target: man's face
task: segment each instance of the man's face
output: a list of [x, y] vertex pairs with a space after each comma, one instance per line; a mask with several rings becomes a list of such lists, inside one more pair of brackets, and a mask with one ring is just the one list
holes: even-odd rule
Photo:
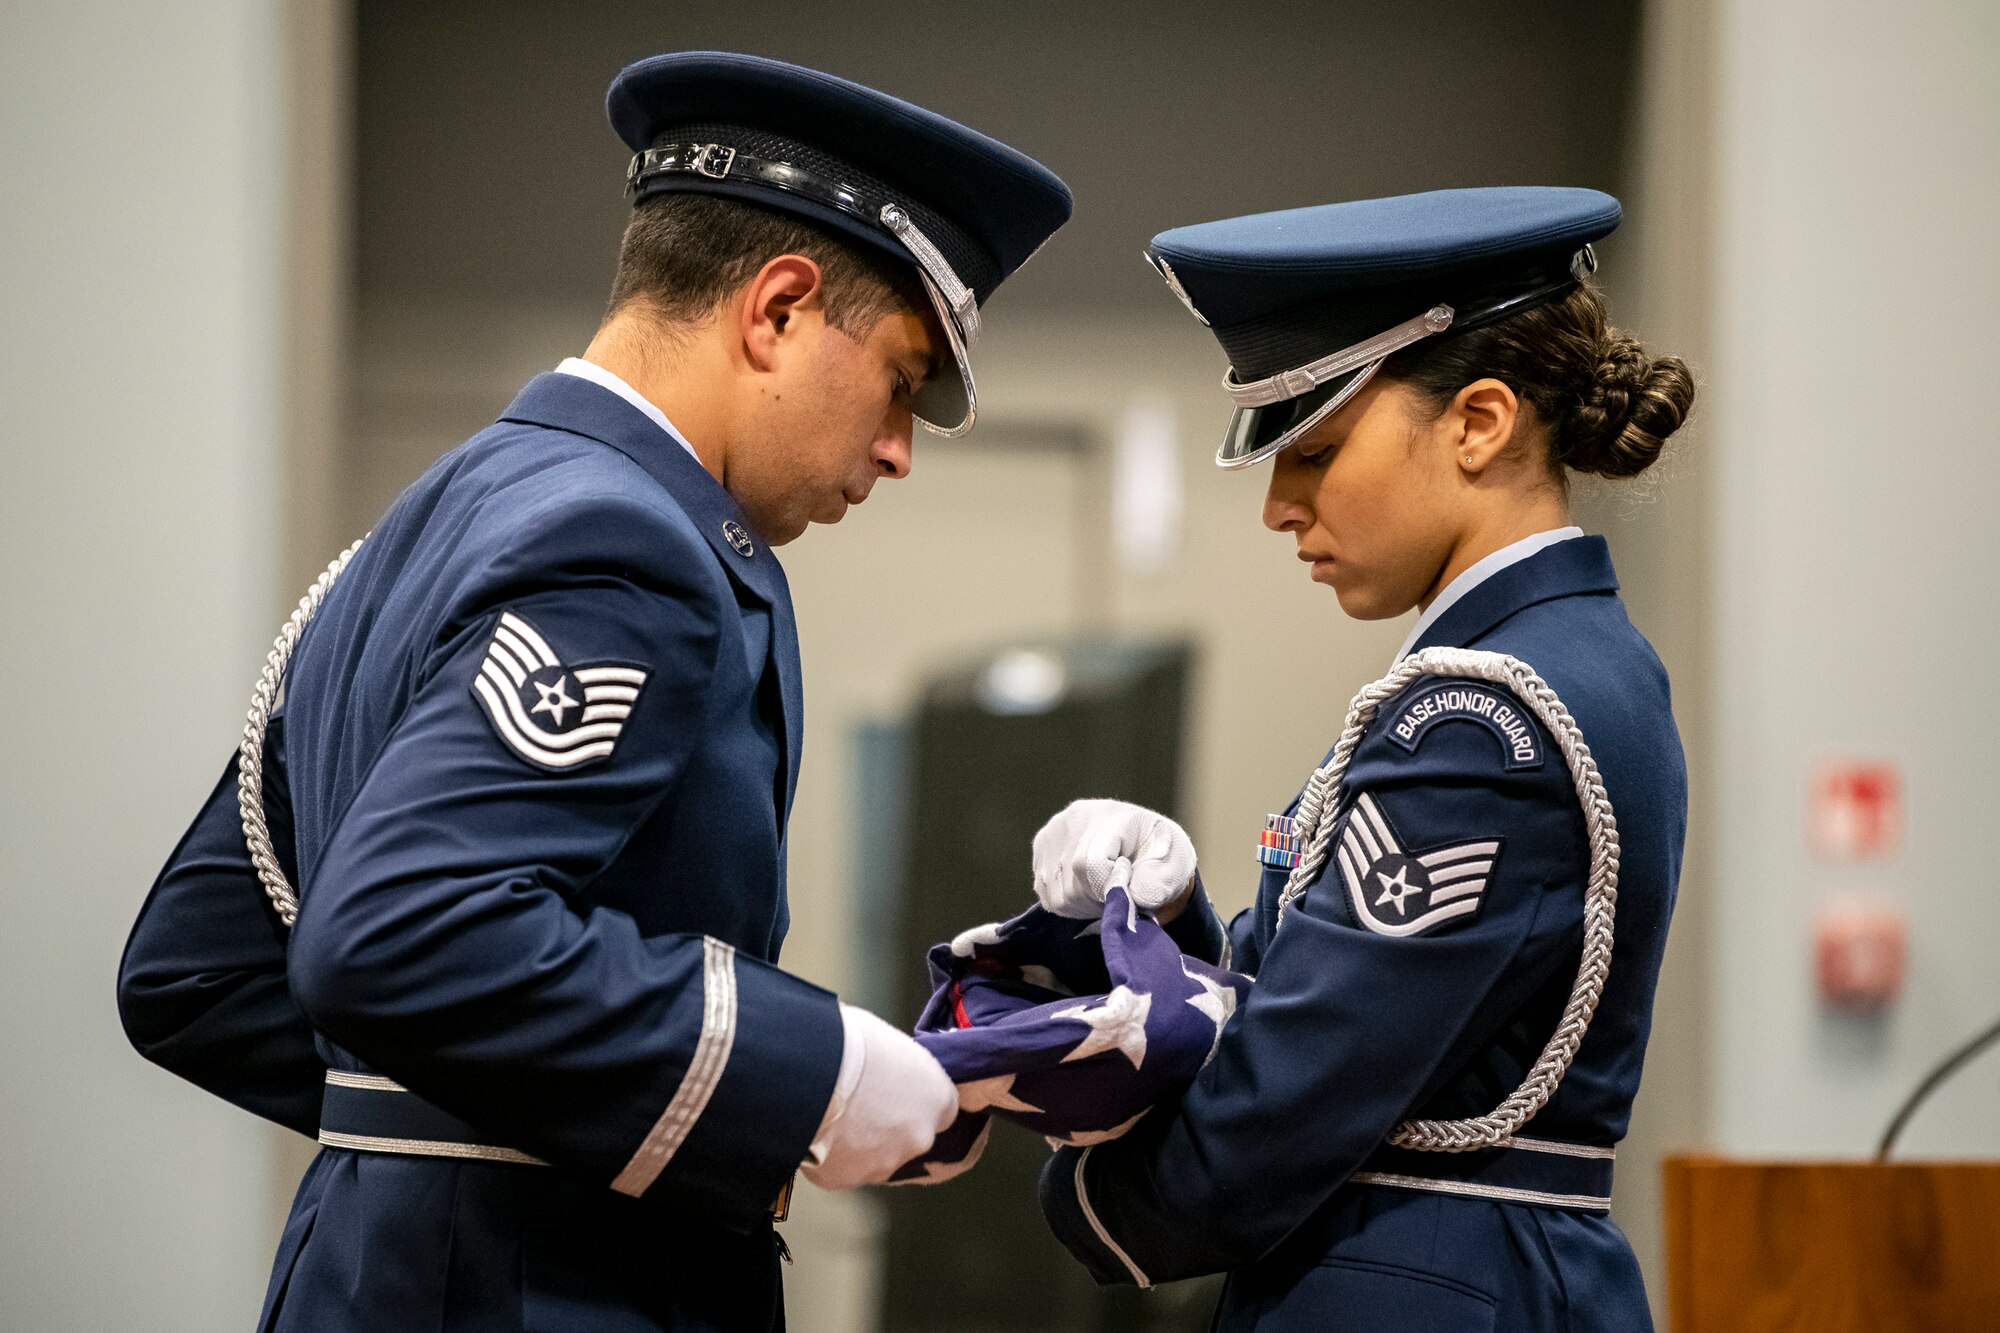
[[793, 540], [811, 523], [837, 523], [851, 506], [865, 501], [877, 480], [907, 477], [912, 465], [912, 393], [936, 367], [935, 351], [943, 342], [933, 314], [903, 308], [884, 316], [858, 338], [828, 324], [817, 302], [804, 303], [790, 317], [796, 321], [779, 366], [760, 386], [760, 397], [748, 425], [755, 438], [741, 439], [730, 451], [727, 485], [766, 540], [776, 546]]

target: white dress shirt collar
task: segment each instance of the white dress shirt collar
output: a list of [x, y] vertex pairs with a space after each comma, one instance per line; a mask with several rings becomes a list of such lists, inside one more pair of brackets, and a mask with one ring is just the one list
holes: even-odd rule
[[556, 373], [566, 374], [593, 382], [621, 397], [648, 417], [700, 463], [700, 458], [694, 448], [658, 407], [641, 395], [621, 377], [602, 367], [577, 357], [568, 357], [556, 367]]
[[1531, 535], [1486, 556], [1456, 576], [1420, 616], [1396, 655], [1395, 662], [1407, 656], [1424, 633], [1453, 605], [1480, 584], [1511, 565], [1518, 563], [1557, 543], [1586, 535], [1580, 527], [1572, 525]]

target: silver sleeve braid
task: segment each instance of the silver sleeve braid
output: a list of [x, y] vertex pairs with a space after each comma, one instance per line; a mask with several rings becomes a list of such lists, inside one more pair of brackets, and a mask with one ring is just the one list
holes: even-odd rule
[[263, 804], [263, 752], [268, 723], [296, 645], [333, 584], [366, 539], [365, 535], [340, 554], [317, 578], [279, 632], [255, 687], [239, 752], [239, 806], [246, 847], [265, 892], [286, 928], [295, 924], [298, 912], [298, 895], [286, 879], [271, 841]]
[[1547, 1103], [1575, 1057], [1603, 992], [1612, 956], [1620, 851], [1616, 819], [1595, 762], [1572, 716], [1546, 682], [1528, 664], [1506, 654], [1458, 648], [1432, 648], [1404, 659], [1390, 674], [1356, 694], [1332, 756], [1308, 781], [1295, 817], [1304, 851], [1280, 898], [1278, 923], [1281, 928], [1287, 908], [1304, 894], [1325, 864], [1341, 798], [1340, 783], [1355, 750], [1382, 703], [1422, 675], [1477, 678], [1510, 688], [1544, 725], [1561, 749], [1583, 812], [1590, 849], [1590, 870], [1585, 894], [1583, 947], [1575, 983], [1557, 1028], [1522, 1084], [1490, 1114], [1464, 1120], [1405, 1120], [1389, 1135], [1389, 1143], [1408, 1148], [1444, 1152], [1472, 1151], [1502, 1145]]

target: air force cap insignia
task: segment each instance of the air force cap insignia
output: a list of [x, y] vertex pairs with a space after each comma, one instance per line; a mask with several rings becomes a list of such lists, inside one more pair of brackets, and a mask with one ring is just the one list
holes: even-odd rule
[[1407, 851], [1372, 795], [1363, 792], [1350, 809], [1339, 845], [1338, 862], [1356, 920], [1370, 932], [1392, 936], [1409, 936], [1426, 933], [1456, 919], [1477, 914], [1503, 844], [1499, 838], [1457, 844], [1414, 855]]
[[649, 673], [625, 664], [605, 663], [571, 667], [562, 662], [542, 634], [520, 616], [506, 611], [500, 617], [473, 689], [499, 738], [520, 757], [537, 767], [559, 773], [610, 757]]

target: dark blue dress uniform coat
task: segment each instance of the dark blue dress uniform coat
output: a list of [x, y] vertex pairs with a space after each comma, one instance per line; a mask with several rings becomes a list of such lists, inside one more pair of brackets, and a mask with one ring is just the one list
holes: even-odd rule
[[[127, 948], [119, 999], [129, 1034], [147, 1056], [245, 1108], [328, 1142], [300, 1188], [271, 1279], [263, 1327], [288, 1330], [767, 1329], [783, 1325], [771, 1207], [814, 1135], [838, 1074], [843, 1035], [835, 998], [775, 966], [787, 926], [783, 836], [799, 760], [801, 706], [794, 620], [782, 571], [728, 495], [674, 438], [605, 387], [556, 373], [531, 382], [497, 423], [443, 458], [401, 497], [337, 582], [300, 645], [268, 744], [268, 816], [303, 907], [287, 939], [242, 848], [233, 764], [156, 884]], [[412, 1155], [410, 1142], [444, 1144], [458, 1156]]]
[[1446, 610], [1415, 645], [1468, 647], [1512, 654], [1536, 670], [1566, 703], [1599, 765], [1623, 841], [1613, 961], [1604, 995], [1571, 1070], [1510, 1147], [1460, 1155], [1383, 1147], [1403, 1119], [1483, 1116], [1515, 1089], [1549, 1040], [1577, 974], [1589, 856], [1578, 799], [1553, 739], [1508, 690], [1460, 678], [1420, 677], [1382, 709], [1350, 762], [1327, 865], [1276, 928], [1285, 870], [1266, 869], [1256, 904], [1233, 923], [1234, 966], [1257, 978], [1199, 1080], [1178, 1106], [1157, 1111], [1123, 1140], [1058, 1153], [1043, 1178], [1044, 1205], [1056, 1234], [1102, 1283], [1147, 1283], [1228, 1271], [1216, 1328], [1229, 1331], [1637, 1330], [1651, 1327], [1640, 1273], [1626, 1241], [1605, 1212], [1611, 1149], [1624, 1135], [1636, 1090], [1685, 837], [1686, 776], [1663, 667], [1624, 611], [1603, 539], [1564, 540], [1494, 574]]

